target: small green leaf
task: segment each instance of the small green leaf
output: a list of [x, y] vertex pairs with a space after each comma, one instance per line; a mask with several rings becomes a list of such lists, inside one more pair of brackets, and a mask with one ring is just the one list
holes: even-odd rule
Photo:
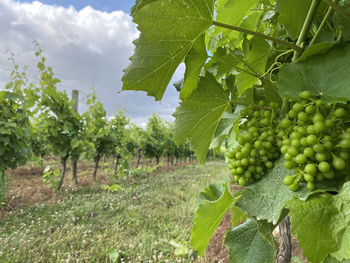
[[201, 77], [198, 84], [198, 87], [188, 99], [184, 99], [176, 110], [173, 115], [176, 118], [174, 130], [175, 137], [174, 138], [177, 144], [181, 144], [187, 137], [192, 139], [191, 143], [196, 155], [201, 163], [205, 162], [207, 152], [219, 123], [224, 113], [230, 105], [229, 92], [223, 90], [221, 86], [217, 83], [215, 79], [211, 74], [207, 74], [205, 77]]
[[200, 199], [197, 203], [197, 207], [195, 216], [193, 229], [192, 231], [191, 242], [194, 249], [198, 250], [200, 255], [203, 255], [206, 248], [211, 238], [222, 219], [234, 201], [234, 198], [231, 193], [229, 179], [224, 183], [219, 185], [215, 185], [205, 189], [205, 192], [200, 195]]
[[[141, 33], [139, 38], [135, 42], [136, 47], [134, 54], [130, 59], [130, 65], [125, 69], [125, 73], [123, 77], [123, 90], [137, 90], [146, 91], [149, 96], [154, 96], [157, 101], [161, 99], [168, 84], [171, 78], [178, 66], [186, 57], [190, 51], [196, 44], [198, 39], [202, 38], [204, 32], [210, 27], [212, 23], [214, 0], [178, 0], [174, 1], [162, 0], [153, 0], [151, 1], [137, 1], [137, 5], [133, 8], [132, 15], [134, 18], [134, 22], [138, 25], [138, 29]], [[190, 73], [193, 69], [191, 64]]]
[[248, 219], [248, 215], [245, 211], [234, 205], [233, 205], [230, 210], [232, 216], [231, 218], [231, 222], [233, 227], [237, 226], [239, 223], [243, 223], [244, 222]]
[[341, 46], [341, 45], [335, 46], [327, 53], [310, 57], [305, 61], [287, 64], [282, 66], [277, 83], [285, 96], [292, 98], [298, 98], [298, 93], [305, 90], [309, 90], [314, 96], [322, 96], [322, 99], [328, 102], [346, 101], [350, 100], [350, 79], [349, 75], [350, 69], [350, 45]]
[[298, 59], [298, 62], [304, 61], [308, 58], [314, 55], [323, 54], [330, 50], [335, 44], [335, 42], [321, 42], [323, 43], [318, 43], [311, 46], [308, 46], [302, 54]]
[[[251, 73], [251, 74], [244, 72], [240, 72], [237, 77], [237, 82], [239, 97], [247, 90], [251, 88], [255, 85], [260, 83], [259, 79], [255, 75], [258, 73], [264, 73], [267, 60], [269, 56], [270, 51], [270, 47], [268, 43], [264, 40], [260, 38], [254, 37], [249, 41], [245, 50], [244, 49], [246, 63], [247, 62], [250, 67], [244, 65], [244, 70]], [[256, 72], [251, 71], [252, 67]]]
[[[259, 263], [270, 263], [274, 262], [276, 252], [277, 252], [276, 246], [269, 243], [264, 239], [259, 230], [257, 223], [253, 219], [248, 219], [246, 222], [228, 231], [225, 238], [225, 244], [229, 249], [229, 258], [230, 262], [235, 263], [246, 263], [250, 262]], [[272, 239], [273, 239], [271, 232], [270, 234]]]
[[235, 56], [230, 53], [229, 54], [225, 48], [218, 48], [210, 60], [205, 66], [208, 71], [213, 72], [217, 79], [221, 78], [222, 76], [231, 72], [234, 68], [236, 66], [242, 62]]

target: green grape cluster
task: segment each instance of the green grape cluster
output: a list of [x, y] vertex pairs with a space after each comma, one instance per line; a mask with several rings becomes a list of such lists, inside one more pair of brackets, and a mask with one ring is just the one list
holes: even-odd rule
[[277, 127], [277, 143], [285, 160], [284, 166], [288, 169], [293, 169], [297, 171], [296, 175], [289, 175], [284, 178], [284, 184], [288, 186], [293, 192], [298, 190], [301, 182], [306, 182], [306, 186], [309, 191], [315, 190], [315, 181], [331, 180], [339, 176], [344, 176], [348, 165], [350, 146], [349, 109], [346, 104], [328, 104], [318, 98], [313, 97], [309, 91], [304, 91], [299, 94], [299, 99], [294, 102], [286, 117], [282, 119]]
[[258, 105], [246, 107], [240, 114], [241, 123], [239, 126], [240, 133], [237, 138], [238, 146], [228, 152], [227, 156], [229, 160], [229, 168], [235, 182], [242, 186], [253, 183], [257, 180], [261, 179], [266, 170], [274, 166], [274, 162], [280, 155], [279, 149], [277, 145], [276, 136], [276, 129], [278, 122], [278, 115], [276, 111], [278, 104], [272, 103], [267, 107], [263, 101], [260, 101]]

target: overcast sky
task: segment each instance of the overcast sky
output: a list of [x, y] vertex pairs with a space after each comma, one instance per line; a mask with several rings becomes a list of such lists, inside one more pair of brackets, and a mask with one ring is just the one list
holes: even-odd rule
[[[38, 73], [35, 67], [37, 61], [34, 55], [34, 40], [39, 43], [47, 60], [47, 65], [52, 66], [56, 75], [62, 82], [59, 86], [70, 94], [72, 89], [77, 89], [81, 91], [80, 96], [79, 111], [86, 111], [85, 98], [91, 86], [95, 87], [99, 99], [104, 105], [110, 116], [118, 110], [125, 110], [128, 117], [137, 124], [143, 126], [150, 115], [157, 113], [165, 119], [172, 120], [171, 115], [178, 104], [178, 95], [173, 85], [169, 86], [161, 102], [155, 102], [154, 98], [146, 96], [144, 92], [124, 91], [119, 93], [122, 85], [121, 78], [123, 74], [122, 70], [129, 64], [128, 58], [132, 55], [134, 47], [132, 41], [138, 37], [138, 33], [130, 15], [130, 9], [136, 0], [82, 0], [70, 1], [66, 0], [26, 1], [0, 0], [0, 85], [4, 85], [8, 80], [12, 67], [8, 59], [9, 55], [5, 49], [10, 49], [15, 55], [16, 62], [22, 66], [28, 66], [27, 73], [33, 79], [38, 79]], [[181, 64], [174, 76], [173, 81], [181, 80], [185, 67]]]

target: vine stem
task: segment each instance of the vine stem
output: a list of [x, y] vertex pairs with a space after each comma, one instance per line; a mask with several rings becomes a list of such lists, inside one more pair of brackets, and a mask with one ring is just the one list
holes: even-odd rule
[[313, 45], [316, 40], [321, 32], [327, 21], [333, 10], [333, 7], [329, 6], [329, 7], [326, 14], [321, 23], [314, 36], [309, 45]]
[[[306, 38], [311, 26], [320, 1], [321, 0], [312, 0], [312, 2], [308, 12], [302, 28], [297, 41], [296, 45], [299, 46], [303, 46], [303, 44]], [[296, 60], [300, 55], [302, 50], [298, 50], [300, 51], [295, 51], [294, 54], [292, 61]]]
[[345, 9], [342, 9], [342, 7], [330, 0], [323, 0], [326, 4], [333, 8], [334, 8], [335, 11], [341, 15], [347, 20], [350, 22], [350, 15], [343, 10]]
[[302, 48], [290, 42], [286, 41], [276, 38], [257, 32], [253, 31], [243, 28], [231, 25], [228, 25], [220, 22], [214, 21], [211, 23], [216, 26], [222, 27], [228, 29], [244, 33], [258, 37], [276, 42], [282, 45], [287, 46], [299, 52], [303, 49]]

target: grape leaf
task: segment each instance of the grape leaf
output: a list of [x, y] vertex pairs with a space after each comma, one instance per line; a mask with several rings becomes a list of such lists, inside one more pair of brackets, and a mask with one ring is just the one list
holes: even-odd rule
[[190, 51], [185, 60], [186, 68], [183, 86], [180, 93], [180, 99], [188, 98], [196, 87], [197, 87], [198, 77], [207, 58], [207, 54], [205, 45], [204, 40], [204, 33], [202, 36], [196, 40], [193, 47]]
[[340, 261], [333, 257], [329, 256], [321, 263], [350, 263], [350, 260], [340, 260]]
[[[264, 73], [266, 64], [270, 51], [270, 47], [268, 43], [264, 40], [260, 38], [253, 37], [247, 45], [247, 48], [244, 50], [246, 62], [259, 73]], [[244, 72], [240, 72], [237, 77], [237, 83], [239, 96], [241, 96], [246, 90], [251, 88], [255, 85], [259, 83], [259, 79], [252, 74], [256, 74], [256, 72], [253, 72], [248, 66], [244, 66], [244, 70], [250, 72], [251, 74]]]
[[[259, 231], [257, 223], [253, 219], [248, 219], [245, 223], [233, 228], [227, 232], [225, 239], [225, 244], [229, 249], [229, 256], [230, 262], [241, 263], [253, 262], [256, 263], [269, 263], [274, 262], [275, 255], [277, 250], [275, 245], [274, 247], [264, 239]], [[272, 239], [273, 239], [272, 235], [270, 234]]]
[[324, 193], [311, 196], [306, 202], [298, 199], [294, 199], [287, 202], [287, 207], [289, 210], [289, 214], [291, 221], [291, 229], [292, 233], [297, 235], [300, 247], [303, 249], [303, 254], [307, 257], [310, 262], [315, 263], [321, 262], [327, 255], [333, 252], [337, 252], [336, 255], [338, 260], [346, 259], [350, 259], [348, 250], [349, 246], [348, 242], [349, 238], [350, 218], [350, 182], [345, 183], [341, 191], [338, 195], [333, 195]]
[[[288, 187], [283, 184], [283, 180], [285, 176], [298, 173], [294, 170], [287, 170], [283, 164], [284, 162], [283, 157], [275, 162], [274, 167], [267, 172], [262, 180], [256, 183], [246, 187], [246, 189], [242, 194], [241, 198], [237, 201], [236, 205], [247, 212], [250, 216], [254, 216], [258, 219], [266, 220], [275, 224], [278, 222], [286, 202], [294, 197], [305, 200], [309, 197], [309, 192], [304, 185], [301, 185], [299, 191], [295, 192], [290, 191]], [[332, 181], [327, 180], [325, 181], [316, 183], [316, 189], [321, 192], [328, 190], [332, 190], [337, 191], [342, 183], [343, 182], [331, 180]]]
[[[123, 81], [123, 90], [137, 90], [146, 91], [148, 95], [153, 96], [158, 100], [161, 99], [168, 84], [178, 65], [183, 61], [194, 46], [201, 45], [196, 41], [204, 41], [203, 34], [212, 24], [214, 0], [149, 0], [147, 1], [138, 1], [136, 6], [132, 10], [132, 15], [141, 33], [139, 38], [134, 42], [136, 47], [134, 54], [130, 59], [130, 65], [124, 70]], [[192, 79], [194, 78], [193, 65], [189, 65]]]
[[231, 72], [234, 68], [236, 66], [242, 62], [236, 57], [230, 53], [227, 53], [226, 49], [224, 48], [218, 48], [210, 60], [205, 66], [208, 71], [213, 72], [217, 79], [222, 77], [222, 76]]
[[234, 201], [234, 197], [231, 193], [229, 179], [225, 183], [218, 185], [214, 185], [208, 188], [200, 195], [196, 210], [192, 232], [191, 241], [192, 247], [198, 251], [200, 255], [203, 255], [206, 248], [211, 238], [222, 219]]
[[[216, 9], [217, 14], [216, 21], [226, 24], [238, 26], [244, 17], [245, 17], [251, 13], [253, 8], [257, 6], [258, 0], [238, 0], [234, 1], [226, 0], [218, 0], [216, 4]], [[220, 27], [215, 27], [214, 35], [218, 35], [220, 34], [223, 36], [233, 34], [237, 34], [237, 32], [227, 29]]]
[[276, 8], [279, 13], [279, 22], [284, 25], [291, 39], [293, 40], [297, 39], [301, 30], [308, 12], [310, 4], [311, 4], [311, 0], [292, 0], [294, 1], [286, 0], [277, 0]]
[[192, 95], [188, 99], [183, 99], [180, 105], [172, 115], [176, 118], [175, 122], [174, 133], [174, 140], [179, 144], [187, 138], [192, 138], [191, 144], [196, 155], [201, 163], [205, 162], [207, 152], [219, 123], [222, 118], [224, 113], [230, 106], [229, 92], [222, 89], [213, 76], [209, 73], [204, 77], [200, 77], [197, 89], [193, 91]]
[[325, 53], [332, 48], [335, 44], [335, 42], [321, 42], [323, 43], [318, 43], [307, 47], [303, 53], [298, 59], [298, 63], [299, 62], [306, 60], [309, 56], [310, 57], [314, 55], [323, 54]]
[[233, 205], [230, 210], [231, 214], [231, 222], [233, 227], [237, 226], [240, 223], [242, 223], [246, 221], [248, 217], [247, 213], [238, 207], [234, 205]]
[[234, 113], [224, 112], [224, 113], [215, 132], [215, 134], [210, 146], [210, 148], [214, 148], [218, 152], [224, 140], [228, 138], [231, 131], [234, 126], [235, 122], [238, 118], [239, 114], [243, 107], [241, 106], [237, 106]]
[[282, 93], [286, 96], [292, 98], [298, 98], [298, 93], [304, 90], [308, 90], [315, 96], [321, 95], [323, 100], [330, 102], [346, 101], [350, 100], [350, 78], [349, 74], [350, 70], [350, 45], [343, 46], [339, 45], [335, 46], [327, 53], [310, 57], [305, 61], [288, 64], [282, 66], [277, 83], [281, 89]]

